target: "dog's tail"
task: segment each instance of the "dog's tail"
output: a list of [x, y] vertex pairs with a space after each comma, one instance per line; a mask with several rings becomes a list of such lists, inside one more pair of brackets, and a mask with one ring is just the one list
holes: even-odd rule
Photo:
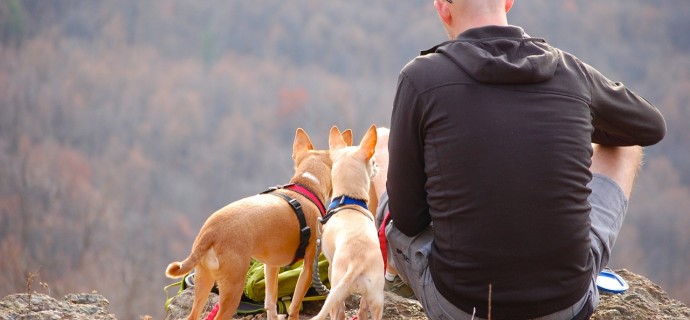
[[[190, 272], [193, 267], [190, 263], [185, 265], [186, 260], [182, 262], [180, 262], [176, 261], [169, 264], [166, 270], [166, 276], [170, 278], [179, 278], [185, 275]], [[188, 266], [189, 267], [184, 267], [184, 266]]]
[[350, 266], [343, 277], [340, 280], [330, 291], [320, 311], [312, 320], [317, 319], [325, 319], [329, 312], [335, 308], [339, 304], [343, 302], [350, 294], [350, 287], [354, 282], [355, 278], [360, 274], [358, 268]]
[[170, 278], [179, 278], [189, 273], [200, 261], [208, 252], [207, 261], [212, 269], [216, 269], [218, 266], [218, 260], [212, 247], [210, 242], [202, 240], [195, 244], [191, 253], [185, 260], [180, 262], [178, 261], [170, 263], [166, 270], [166, 276]]

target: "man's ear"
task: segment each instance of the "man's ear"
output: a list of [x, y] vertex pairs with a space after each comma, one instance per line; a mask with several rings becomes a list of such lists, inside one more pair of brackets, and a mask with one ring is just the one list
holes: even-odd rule
[[450, 9], [447, 2], [443, 0], [435, 0], [434, 3], [434, 7], [435, 7], [439, 17], [446, 26], [451, 26], [452, 21], [452, 17], [450, 11]]

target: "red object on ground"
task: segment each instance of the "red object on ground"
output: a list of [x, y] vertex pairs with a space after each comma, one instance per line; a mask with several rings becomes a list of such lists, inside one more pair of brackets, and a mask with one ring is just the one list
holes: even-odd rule
[[219, 303], [216, 303], [214, 307], [210, 313], [208, 315], [205, 320], [214, 320], [219, 310]]

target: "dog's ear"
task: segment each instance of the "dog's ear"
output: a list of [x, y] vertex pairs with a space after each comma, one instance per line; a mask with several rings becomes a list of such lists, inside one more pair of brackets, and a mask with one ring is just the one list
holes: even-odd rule
[[377, 141], [377, 137], [376, 126], [372, 125], [367, 131], [365, 135], [360, 143], [359, 147], [359, 151], [366, 161], [369, 161], [374, 154]]
[[329, 138], [329, 150], [331, 151], [339, 149], [347, 146], [347, 145], [342, 135], [337, 127], [338, 126], [333, 126], [330, 131]]
[[353, 140], [353, 134], [351, 129], [347, 129], [342, 132], [343, 141], [344, 140], [347, 146], [352, 146]]
[[297, 157], [300, 153], [310, 150], [313, 150], [314, 148], [307, 134], [301, 127], [296, 130], [295, 139], [293, 145], [293, 154], [292, 156], [295, 161]]

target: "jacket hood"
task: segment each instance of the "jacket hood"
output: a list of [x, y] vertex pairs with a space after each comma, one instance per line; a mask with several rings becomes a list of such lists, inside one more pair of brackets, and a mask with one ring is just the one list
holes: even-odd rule
[[460, 34], [457, 39], [445, 42], [421, 54], [426, 54], [435, 52], [446, 56], [477, 81], [486, 83], [505, 84], [522, 84], [543, 82], [553, 77], [559, 61], [560, 52], [546, 43], [545, 39], [529, 37], [520, 27], [512, 26], [487, 26], [483, 27], [470, 29]]

